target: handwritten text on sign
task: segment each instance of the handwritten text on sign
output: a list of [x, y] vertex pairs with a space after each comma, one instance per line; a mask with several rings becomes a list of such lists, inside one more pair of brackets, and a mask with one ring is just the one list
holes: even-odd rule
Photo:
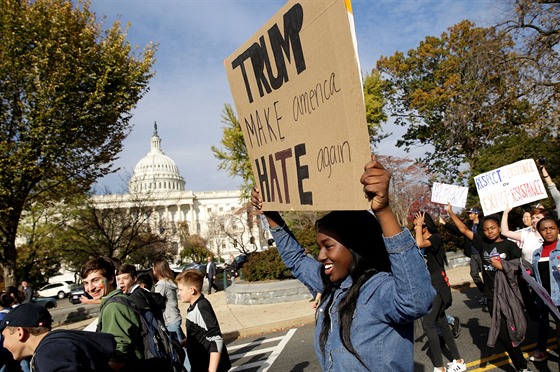
[[540, 177], [539, 172], [533, 159], [526, 159], [521, 161], [484, 173], [475, 177], [475, 183], [483, 211], [486, 215], [499, 212], [504, 210], [508, 207], [514, 207], [547, 198], [546, 190]]
[[453, 206], [464, 208], [466, 206], [466, 202], [468, 193], [468, 188], [460, 186], [446, 184], [434, 182], [432, 189], [432, 196], [431, 201], [436, 203], [445, 204], [449, 203]]
[[365, 163], [370, 159], [370, 149], [360, 72], [350, 23], [351, 11], [349, 0], [302, 1], [290, 0], [253, 36], [225, 60], [225, 66], [256, 184], [261, 189], [264, 210], [312, 210], [363, 209], [367, 207], [359, 181]]

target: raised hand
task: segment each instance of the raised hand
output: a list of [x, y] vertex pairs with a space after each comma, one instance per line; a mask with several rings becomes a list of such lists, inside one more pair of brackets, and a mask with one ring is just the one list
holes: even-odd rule
[[370, 203], [371, 208], [373, 212], [382, 212], [389, 204], [389, 186], [391, 175], [389, 171], [384, 168], [382, 164], [378, 162], [376, 156], [372, 156], [372, 160], [366, 164], [363, 175], [359, 181], [364, 185], [363, 190]]

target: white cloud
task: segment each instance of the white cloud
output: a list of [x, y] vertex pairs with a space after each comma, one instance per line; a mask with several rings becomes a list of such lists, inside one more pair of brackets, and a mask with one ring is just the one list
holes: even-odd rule
[[[131, 43], [142, 47], [150, 42], [159, 44], [155, 65], [156, 75], [150, 85], [150, 91], [139, 103], [132, 120], [135, 125], [131, 134], [124, 142], [124, 149], [115, 165], [122, 168], [131, 174], [136, 164], [149, 150], [154, 121], [157, 121], [164, 153], [176, 161], [188, 189], [196, 191], [230, 189], [236, 189], [242, 180], [230, 178], [225, 171], [217, 171], [217, 161], [211, 153], [210, 146], [220, 144], [222, 133], [221, 115], [224, 103], [233, 103], [222, 61], [258, 30], [285, 2], [276, 0], [207, 0], [99, 1], [93, 0], [92, 9], [99, 15], [106, 15], [108, 25], [118, 17], [123, 24], [132, 23], [127, 36]], [[405, 51], [415, 47], [428, 35], [438, 36], [450, 26], [467, 17], [482, 24], [495, 16], [496, 9], [492, 0], [353, 0], [353, 5], [362, 71], [370, 71], [380, 55], [392, 55], [396, 50]], [[126, 177], [125, 171], [100, 180], [98, 188], [106, 186], [114, 190], [122, 188], [122, 176]], [[380, 152], [403, 153], [394, 149], [395, 136], [382, 143]], [[402, 128], [392, 128], [388, 126], [385, 131], [402, 132]]]

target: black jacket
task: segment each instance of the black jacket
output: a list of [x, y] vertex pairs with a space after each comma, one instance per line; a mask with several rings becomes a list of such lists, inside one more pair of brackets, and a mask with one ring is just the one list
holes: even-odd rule
[[108, 364], [109, 360], [115, 349], [116, 343], [113, 335], [105, 333], [73, 330], [55, 330], [48, 333], [41, 341], [35, 351], [32, 361], [32, 370], [37, 372], [88, 371], [112, 371]]

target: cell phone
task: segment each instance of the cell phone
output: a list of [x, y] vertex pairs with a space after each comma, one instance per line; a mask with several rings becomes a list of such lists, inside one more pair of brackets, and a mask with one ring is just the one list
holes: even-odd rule
[[541, 156], [541, 158], [540, 156], [537, 160], [537, 163], [542, 166], [545, 165], [546, 161], [546, 158]]

